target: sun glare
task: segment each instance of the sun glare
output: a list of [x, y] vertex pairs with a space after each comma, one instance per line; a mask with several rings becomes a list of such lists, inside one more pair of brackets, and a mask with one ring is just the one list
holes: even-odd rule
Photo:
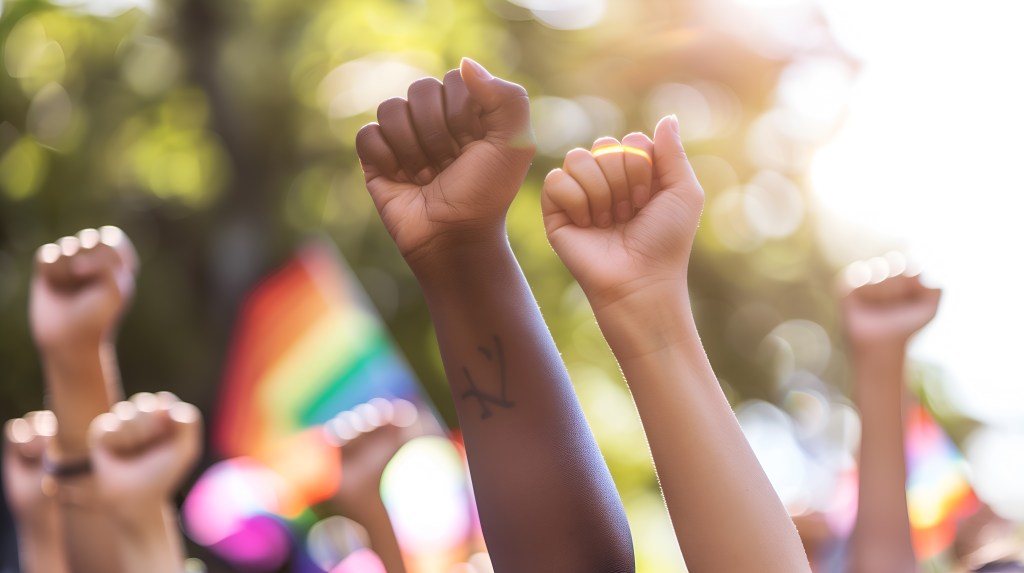
[[[1024, 112], [1018, 102], [1024, 101], [1024, 78], [1010, 71], [1024, 48], [1024, 39], [1010, 24], [1024, 18], [1024, 4], [989, 1], [970, 4], [971, 18], [964, 18], [964, 4], [925, 4], [915, 1], [850, 3], [821, 0], [838, 37], [863, 60], [862, 72], [855, 82], [848, 118], [833, 140], [814, 156], [810, 181], [823, 210], [821, 227], [834, 234], [836, 219], [854, 223], [857, 232], [872, 231], [891, 247], [904, 249], [924, 268], [926, 280], [945, 288], [943, 307], [937, 320], [922, 336], [916, 349], [920, 358], [941, 366], [949, 379], [954, 402], [971, 415], [993, 423], [1024, 419], [1024, 394], [1014, 362], [1015, 325], [1024, 320], [1024, 303], [1016, 293], [1023, 277], [1017, 265], [1007, 265], [1010, 248], [1024, 243], [1024, 229], [1015, 221], [1023, 186], [1016, 164], [1023, 150]], [[861, 245], [869, 253], [850, 249], [833, 255], [841, 260], [878, 254], [876, 244], [825, 237], [826, 244]], [[949, 42], [949, 30], [956, 30], [957, 42]], [[921, 25], [923, 10], [928, 12], [927, 25]]]

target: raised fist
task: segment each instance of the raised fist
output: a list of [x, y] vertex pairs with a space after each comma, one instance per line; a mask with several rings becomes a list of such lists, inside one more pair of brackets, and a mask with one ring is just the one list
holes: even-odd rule
[[67, 236], [39, 248], [36, 255], [36, 266], [31, 288], [30, 319], [33, 335], [38, 346], [44, 351], [67, 345], [102, 342], [109, 339], [134, 292], [137, 257], [129, 238], [118, 227], [106, 226], [99, 229], [86, 229], [73, 236]]
[[198, 409], [167, 392], [155, 394], [145, 393], [135, 394], [129, 401], [117, 402], [109, 412], [96, 417], [90, 428], [90, 446], [93, 470], [101, 497], [112, 510], [120, 514], [130, 514], [135, 510], [151, 508], [156, 502], [166, 502], [180, 485], [199, 457], [201, 450], [202, 421]]
[[339, 510], [346, 514], [355, 514], [357, 518], [361, 512], [358, 506], [380, 495], [380, 485], [383, 473], [388, 463], [405, 443], [424, 432], [419, 422], [419, 414], [415, 405], [405, 400], [388, 400], [377, 398], [338, 415], [326, 424], [324, 430], [329, 441], [340, 446], [342, 459], [342, 480], [334, 498]]
[[410, 85], [407, 99], [391, 98], [378, 106], [378, 122], [362, 127], [355, 140], [369, 191], [385, 225], [405, 258], [412, 263], [456, 242], [493, 240], [504, 239], [504, 217], [525, 176], [535, 149], [526, 91], [521, 86], [493, 77], [477, 63], [464, 58], [460, 69], [446, 73], [443, 82], [427, 77]]
[[5, 424], [4, 433], [3, 481], [6, 498], [13, 513], [19, 521], [35, 519], [53, 509], [54, 501], [44, 493], [43, 486], [45, 475], [43, 457], [51, 438], [56, 434], [57, 424], [55, 416], [49, 411], [28, 412], [24, 417], [10, 420]]
[[909, 276], [905, 274], [891, 274], [882, 280], [857, 286], [846, 284], [847, 291], [840, 301], [847, 338], [855, 349], [894, 345], [905, 345], [911, 336], [930, 322], [936, 314], [942, 290], [925, 287], [918, 276]]
[[678, 120], [670, 115], [659, 122], [653, 141], [642, 133], [631, 133], [620, 141], [609, 137], [598, 139], [590, 150], [574, 149], [567, 154], [562, 168], [553, 170], [545, 179], [542, 201], [545, 228], [552, 246], [587, 294], [596, 309], [646, 287], [665, 284], [678, 291], [680, 281], [685, 282], [690, 253], [703, 205], [703, 192], [688, 162], [679, 137]]

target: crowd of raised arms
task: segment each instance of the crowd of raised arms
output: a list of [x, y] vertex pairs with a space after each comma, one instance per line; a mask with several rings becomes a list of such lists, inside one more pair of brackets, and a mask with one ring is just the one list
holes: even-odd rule
[[[427, 77], [410, 85], [407, 99], [391, 98], [379, 106], [376, 120], [355, 137], [367, 188], [382, 221], [420, 285], [431, 316], [463, 438], [487, 552], [497, 573], [622, 573], [636, 570], [629, 522], [558, 351], [508, 241], [504, 220], [533, 160], [534, 147], [527, 92], [466, 59], [440, 81]], [[626, 380], [644, 428], [674, 532], [689, 572], [797, 572], [813, 570], [798, 532], [749, 445], [708, 361], [695, 323], [688, 291], [688, 264], [705, 197], [682, 146], [677, 117], [663, 117], [651, 136], [637, 132], [595, 140], [591, 149], [573, 149], [543, 183], [542, 216], [549, 243], [582, 288]], [[43, 364], [49, 411], [31, 412], [6, 424], [3, 466], [5, 494], [15, 519], [24, 573], [105, 572], [181, 573], [185, 557], [173, 498], [201, 455], [202, 421], [198, 409], [167, 392], [142, 393], [125, 400], [115, 354], [116, 326], [133, 294], [138, 260], [130, 239], [115, 226], [84, 230], [38, 249], [31, 289], [30, 324]], [[860, 503], [844, 567], [855, 573], [918, 572], [907, 510], [903, 443], [904, 375], [907, 343], [936, 313], [940, 292], [901, 274], [839, 293], [856, 382], [854, 398], [863, 418], [860, 460]], [[394, 403], [373, 432], [394, 432], [384, 455], [369, 456], [365, 471], [346, 471], [333, 507], [366, 528], [371, 547], [389, 573], [405, 572], [401, 550], [378, 491], [382, 468], [401, 442], [403, 403]], [[338, 447], [360, 448], [359, 436]]]

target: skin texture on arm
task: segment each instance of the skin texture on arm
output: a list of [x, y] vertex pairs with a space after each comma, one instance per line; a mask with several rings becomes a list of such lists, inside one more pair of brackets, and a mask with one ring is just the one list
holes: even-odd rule
[[157, 394], [143, 393], [133, 396], [131, 400], [115, 404], [111, 411], [96, 418], [89, 429], [93, 469], [97, 488], [97, 500], [110, 516], [116, 537], [121, 571], [129, 572], [180, 573], [184, 565], [183, 543], [179, 532], [172, 497], [200, 455], [202, 426], [200, 413], [193, 405], [179, 401], [173, 394], [162, 392]]
[[484, 535], [496, 572], [617, 572], [634, 570], [631, 536], [620, 499], [581, 410], [561, 359], [506, 238], [505, 215], [525, 176], [534, 151], [527, 96], [521, 87], [493, 77], [474, 62], [464, 59], [460, 70], [449, 71], [442, 82], [424, 78], [410, 86], [408, 101], [392, 98], [378, 108], [378, 122], [362, 128], [356, 140], [369, 191], [384, 223], [420, 283], [431, 315], [464, 439]]
[[[35, 272], [31, 286], [30, 319], [33, 334], [44, 368], [48, 398], [58, 422], [59, 431], [51, 443], [46, 455], [57, 465], [76, 465], [88, 460], [88, 426], [96, 416], [106, 411], [122, 395], [114, 348], [114, 338], [118, 321], [134, 292], [134, 274], [138, 262], [131, 243], [121, 230], [113, 227], [88, 229], [43, 246], [37, 251]], [[59, 479], [61, 490], [73, 491], [74, 495], [58, 495], [64, 539], [69, 565], [73, 571], [114, 571], [114, 540], [108, 518], [92, 501], [94, 484], [90, 475]]]
[[61, 535], [57, 501], [44, 493], [44, 481], [46, 477], [43, 467], [43, 453], [56, 432], [56, 420], [51, 411], [30, 412], [21, 418], [8, 421], [4, 429], [4, 448], [3, 471], [6, 498], [13, 514], [18, 536], [20, 562], [23, 573], [64, 573], [68, 570]]
[[862, 421], [859, 469], [859, 493], [858, 512], [851, 541], [850, 568], [851, 573], [885, 572], [914, 573], [918, 568], [913, 549], [906, 493], [906, 472], [903, 429], [906, 400], [904, 381], [907, 346], [911, 336], [930, 322], [936, 313], [941, 291], [923, 286], [918, 277], [895, 275], [874, 284], [863, 285], [848, 291], [841, 301], [845, 330], [850, 349], [855, 383], [854, 396]]
[[586, 293], [601, 328], [624, 373], [644, 425], [664, 496], [689, 571], [696, 573], [731, 571], [785, 572], [810, 571], [795, 528], [747, 442], [707, 360], [695, 326], [688, 297], [687, 266], [704, 196], [681, 147], [676, 117], [670, 115], [659, 123], [653, 141], [641, 133], [628, 134], [621, 142], [607, 137], [596, 141], [591, 151], [576, 149], [568, 153], [563, 168], [552, 171], [546, 179], [542, 201], [545, 225], [551, 244]]

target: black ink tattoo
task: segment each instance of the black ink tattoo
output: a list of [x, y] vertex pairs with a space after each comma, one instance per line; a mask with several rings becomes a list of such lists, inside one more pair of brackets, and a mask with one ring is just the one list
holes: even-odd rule
[[507, 399], [507, 380], [505, 359], [500, 337], [495, 335], [493, 354], [491, 349], [480, 345], [477, 350], [490, 362], [497, 362], [500, 384], [500, 395], [496, 395], [480, 390], [467, 368], [463, 366], [463, 370], [471, 388], [462, 394], [463, 399], [472, 397], [477, 399], [482, 409], [481, 420], [491, 417], [493, 413], [488, 404], [505, 408], [512, 408], [516, 403]]

